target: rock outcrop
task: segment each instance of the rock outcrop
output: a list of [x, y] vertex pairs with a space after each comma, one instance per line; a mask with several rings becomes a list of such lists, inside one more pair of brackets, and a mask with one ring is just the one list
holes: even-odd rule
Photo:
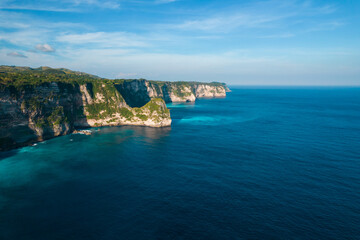
[[117, 87], [123, 96], [126, 102], [131, 106], [141, 106], [152, 98], [163, 98], [166, 103], [175, 102], [194, 102], [198, 98], [203, 98], [226, 97], [226, 89], [228, 89], [226, 85], [222, 83], [211, 83], [189, 82], [161, 82], [157, 81], [135, 80], [131, 80], [129, 81], [125, 81]]
[[20, 88], [1, 86], [0, 99], [0, 149], [5, 150], [14, 147], [26, 145], [54, 137], [71, 133], [76, 128], [92, 127], [101, 126], [134, 125], [157, 127], [170, 126], [171, 122], [170, 113], [162, 99], [156, 98], [151, 99], [144, 106], [132, 108], [128, 106], [113, 84], [105, 83], [89, 83], [80, 85], [51, 82], [38, 85], [25, 85]]
[[217, 83], [177, 82], [162, 82], [142, 80], [116, 80], [102, 79], [95, 76], [63, 69], [41, 68], [37, 69], [14, 67], [0, 66], [0, 150], [6, 150], [27, 145], [50, 138], [71, 133], [78, 128], [104, 126], [134, 125], [156, 127], [163, 127], [171, 125], [170, 111], [166, 106], [165, 102], [180, 102], [193, 101], [201, 97], [222, 97], [226, 96], [225, 84]]

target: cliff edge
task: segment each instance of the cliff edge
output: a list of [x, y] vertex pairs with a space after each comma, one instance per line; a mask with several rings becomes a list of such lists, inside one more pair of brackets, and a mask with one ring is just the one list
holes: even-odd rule
[[0, 150], [6, 150], [27, 145], [54, 137], [71, 133], [77, 128], [105, 126], [134, 125], [156, 127], [165, 127], [171, 125], [170, 111], [166, 106], [165, 102], [180, 102], [193, 101], [197, 98], [204, 97], [226, 97], [226, 85], [219, 83], [175, 82], [165, 82], [141, 80], [111, 80], [80, 72], [73, 71], [66, 69], [54, 69], [47, 67], [36, 68], [0, 66]]
[[163, 98], [166, 103], [175, 102], [194, 102], [198, 98], [203, 98], [226, 97], [227, 88], [226, 84], [214, 82], [212, 83], [190, 82], [164, 82], [158, 81], [136, 80], [124, 80], [123, 83], [118, 86], [119, 91], [121, 92], [127, 102], [133, 106], [139, 106], [150, 100], [152, 98]]

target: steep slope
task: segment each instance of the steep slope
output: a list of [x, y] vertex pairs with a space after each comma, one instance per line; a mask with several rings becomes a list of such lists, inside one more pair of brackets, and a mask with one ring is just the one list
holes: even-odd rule
[[156, 127], [163, 127], [171, 125], [170, 111], [166, 106], [165, 102], [178, 102], [193, 101], [200, 97], [225, 97], [226, 93], [224, 85], [220, 83], [170, 82], [162, 82], [142, 80], [111, 80], [80, 72], [73, 71], [66, 69], [54, 69], [47, 67], [36, 68], [0, 66], [0, 150], [5, 150], [26, 145], [54, 137], [71, 133], [77, 128], [101, 126], [136, 125]]
[[128, 80], [130, 81], [125, 81], [121, 84], [117, 85], [117, 87], [123, 96], [126, 102], [131, 106], [141, 106], [143, 105], [152, 98], [163, 98], [165, 102], [169, 103], [172, 102], [192, 102], [199, 98], [203, 98], [226, 97], [226, 90], [227, 86], [222, 83], [211, 83], [189, 82], [163, 82], [157, 81], [135, 80]]

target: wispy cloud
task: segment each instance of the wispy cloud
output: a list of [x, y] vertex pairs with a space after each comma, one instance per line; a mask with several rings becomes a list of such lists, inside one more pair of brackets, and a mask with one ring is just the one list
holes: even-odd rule
[[158, 4], [162, 4], [171, 3], [176, 1], [178, 0], [155, 0], [155, 2], [153, 3]]
[[192, 20], [176, 25], [170, 26], [171, 28], [185, 30], [198, 31], [196, 30], [207, 31], [213, 31], [226, 32], [240, 27], [249, 28], [264, 27], [268, 23], [274, 22], [285, 17], [286, 16], [260, 16], [244, 14], [236, 14], [229, 16], [220, 16], [214, 17], [198, 20]]
[[7, 56], [16, 57], [23, 58], [27, 58], [27, 56], [21, 53], [17, 52], [13, 51], [15, 52], [10, 52], [6, 54]]
[[211, 14], [197, 14], [200, 15], [207, 15], [201, 18], [197, 16], [192, 19], [186, 20], [181, 23], [167, 24], [162, 25], [164, 28], [191, 31], [224, 32], [228, 32], [242, 28], [248, 29], [255, 28], [279, 28], [298, 23], [297, 19], [312, 16], [317, 17], [320, 15], [325, 15], [334, 13], [336, 11], [336, 7], [332, 5], [314, 6], [310, 1], [302, 2], [292, 0], [286, 1], [270, 0], [268, 1], [256, 1], [250, 4], [244, 5], [233, 6], [232, 9], [220, 10]]
[[34, 18], [33, 16], [26, 14], [17, 12], [0, 10], [0, 28], [16, 30], [28, 30], [41, 29], [54, 30], [65, 29], [70, 30], [74, 28], [90, 28], [85, 24], [75, 22], [57, 21], [49, 21], [43, 20], [39, 18]]
[[295, 34], [291, 33], [280, 33], [282, 34], [266, 35], [257, 37], [260, 38], [267, 39], [276, 38], [288, 38], [295, 37]]
[[[137, 52], [128, 52], [118, 49], [75, 49], [60, 50], [64, 58], [58, 58], [53, 55], [41, 55], [29, 52], [29, 59], [31, 59], [31, 66], [36, 67], [43, 65], [54, 67], [64, 67], [87, 72], [103, 77], [116, 78], [144, 78], [158, 80], [176, 80], [217, 81], [222, 80], [230, 83], [255, 84], [292, 84], [292, 82], [297, 85], [302, 83], [302, 79], [312, 79], [314, 85], [319, 76], [325, 77], [329, 80], [334, 79], [341, 74], [342, 79], [347, 78], [356, 80], [360, 73], [357, 60], [350, 63], [343, 60], [358, 56], [358, 52], [353, 54], [351, 49], [340, 49], [336, 52], [332, 49], [319, 49], [315, 51], [311, 49], [281, 49], [259, 49], [254, 52], [247, 49], [214, 55], [215, 54], [161, 54]], [[0, 64], [29, 64], [25, 58], [9, 57], [5, 61], [0, 58]], [[5, 51], [0, 49], [0, 56]], [[311, 61], [308, 60], [311, 55]]]
[[70, 12], [75, 11], [77, 10], [68, 6], [65, 7], [56, 3], [48, 1], [39, 1], [33, 2], [29, 4], [21, 1], [9, 1], [5, 0], [0, 2], [0, 9], [5, 10], [28, 10], [41, 11], [62, 12]]
[[39, 42], [42, 42], [44, 38], [48, 38], [49, 31], [45, 29], [33, 29], [35, 30], [26, 29], [26, 30], [11, 32], [0, 31], [0, 40], [2, 40], [13, 45], [14, 45], [25, 48], [31, 48]]
[[4, 1], [0, 3], [0, 9], [22, 10], [48, 11], [51, 12], [75, 12], [84, 11], [88, 8], [94, 7], [102, 9], [120, 9], [120, 1], [116, 0], [100, 1], [102, 0], [68, 0], [56, 2], [51, 0], [39, 0], [30, 4], [27, 4], [18, 0], [13, 1]]
[[[185, 0], [66, 0], [62, 1], [46, 0], [31, 1], [25, 0], [0, 0], [0, 9], [16, 9], [14, 10], [0, 10], [0, 64], [63, 67], [79, 70], [110, 78], [119, 77], [129, 78], [140, 77], [163, 80], [175, 80], [232, 81], [236, 83], [239, 79], [249, 79], [247, 83], [254, 79], [259, 82], [264, 79], [295, 78], [310, 79], [312, 75], [331, 77], [340, 72], [345, 76], [360, 76], [360, 52], [355, 39], [351, 37], [351, 24], [358, 26], [343, 14], [342, 8], [320, 1], [310, 0], [304, 1], [294, 0], [209, 1]], [[23, 10], [57, 11], [54, 13]]]
[[89, 31], [92, 27], [82, 23], [57, 21], [57, 22], [48, 21], [33, 17], [32, 15], [21, 13], [9, 11], [0, 11], [0, 39], [7, 44], [15, 45], [19, 48], [26, 49], [34, 49], [34, 46], [42, 42], [53, 42], [53, 40], [58, 34], [66, 31], [70, 31], [75, 32], [80, 30], [85, 31]]
[[100, 7], [100, 8], [113, 9], [118, 9], [120, 6], [120, 1], [118, 0], [109, 0], [105, 1], [99, 0], [67, 0], [67, 2], [68, 2], [74, 6], [84, 6], [84, 5]]
[[122, 47], [144, 47], [148, 45], [143, 38], [135, 34], [123, 32], [90, 32], [92, 33], [76, 34], [66, 34], [58, 36], [56, 40], [60, 42], [66, 42], [66, 43], [79, 45], [80, 44], [91, 44], [100, 45], [101, 48]]
[[35, 47], [36, 50], [43, 52], [55, 52], [55, 49], [51, 46], [48, 44], [37, 44]]

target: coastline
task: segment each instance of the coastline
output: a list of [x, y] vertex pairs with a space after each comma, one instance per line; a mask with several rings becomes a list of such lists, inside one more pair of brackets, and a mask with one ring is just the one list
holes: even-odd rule
[[24, 146], [55, 137], [70, 134], [75, 130], [90, 127], [134, 125], [132, 126], [164, 127], [171, 126], [170, 110], [166, 107], [166, 103], [177, 102], [194, 102], [200, 98], [213, 98], [226, 97], [228, 87], [223, 83], [181, 82], [151, 81], [143, 79], [118, 79], [112, 80], [100, 78], [95, 76], [63, 69], [53, 69], [46, 67], [35, 69], [24, 67], [16, 67], [0, 66], [1, 73], [0, 78], [0, 124], [0, 151], [5, 151], [14, 148]]

